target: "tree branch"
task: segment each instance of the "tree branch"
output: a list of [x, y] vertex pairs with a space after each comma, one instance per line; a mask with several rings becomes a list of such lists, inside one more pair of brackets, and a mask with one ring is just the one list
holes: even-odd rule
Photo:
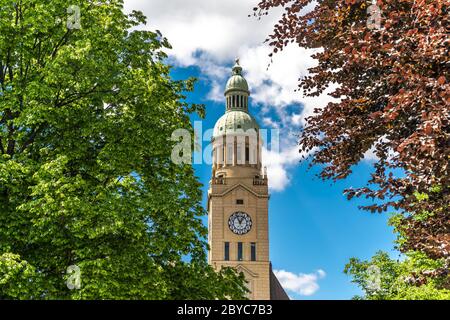
[[2, 142], [2, 138], [0, 135], [0, 150], [3, 155], [5, 152], [5, 150]]
[[21, 148], [20, 152], [22, 152], [35, 141], [36, 136], [42, 131], [45, 125], [46, 124], [42, 124], [33, 130], [28, 138], [23, 144]]

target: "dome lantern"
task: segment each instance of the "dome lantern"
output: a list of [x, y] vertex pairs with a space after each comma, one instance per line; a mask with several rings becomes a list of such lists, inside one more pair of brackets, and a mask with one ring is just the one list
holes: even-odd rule
[[247, 112], [248, 110], [248, 98], [250, 94], [248, 84], [246, 80], [242, 74], [242, 68], [239, 63], [239, 59], [235, 59], [235, 64], [232, 68], [232, 74], [227, 82], [224, 94], [226, 98], [226, 111], [237, 110]]

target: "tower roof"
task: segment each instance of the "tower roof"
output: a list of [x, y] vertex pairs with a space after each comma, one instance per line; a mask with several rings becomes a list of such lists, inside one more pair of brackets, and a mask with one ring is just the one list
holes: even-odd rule
[[229, 79], [226, 85], [225, 91], [225, 95], [226, 95], [230, 92], [235, 91], [241, 91], [246, 93], [249, 95], [250, 93], [247, 81], [246, 80], [242, 75], [242, 68], [239, 63], [239, 59], [235, 59], [235, 64], [232, 69], [232, 75]]
[[259, 126], [255, 119], [247, 112], [234, 110], [233, 111], [227, 112], [217, 121], [214, 127], [213, 136], [215, 138], [219, 136], [240, 133], [244, 133], [251, 129], [255, 129], [255, 132], [258, 132]]
[[237, 59], [232, 69], [232, 75], [226, 84], [225, 95], [227, 98], [227, 104], [226, 113], [216, 122], [213, 133], [213, 138], [226, 135], [250, 133], [247, 131], [252, 128], [258, 133], [259, 126], [255, 119], [248, 112], [248, 100], [249, 90], [247, 82], [242, 75], [242, 68], [239, 63], [239, 59]]

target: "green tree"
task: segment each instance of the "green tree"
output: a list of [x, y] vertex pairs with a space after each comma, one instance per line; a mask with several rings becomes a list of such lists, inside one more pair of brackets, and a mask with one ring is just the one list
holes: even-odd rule
[[[171, 161], [172, 146], [171, 135], [175, 129], [185, 129], [192, 133], [189, 116], [193, 111], [203, 115], [204, 107], [185, 103], [183, 93], [193, 89], [194, 80], [174, 81], [169, 75], [170, 67], [164, 63], [164, 49], [170, 48], [168, 41], [158, 32], [141, 31], [138, 27], [146, 22], [141, 12], [124, 15], [122, 1], [80, 1], [72, 4], [79, 6], [67, 8], [67, 1], [55, 0], [0, 0], [0, 298], [87, 299], [186, 299], [243, 298], [245, 293], [243, 277], [228, 268], [216, 273], [206, 262], [206, 230], [199, 218], [206, 213], [200, 204], [202, 194], [199, 183], [190, 164], [176, 164]], [[74, 265], [80, 267], [81, 289], [69, 290], [65, 282], [68, 278], [67, 268]]]
[[[32, 298], [37, 291], [35, 289], [38, 284], [39, 277], [36, 273], [35, 269], [27, 262], [20, 259], [20, 256], [9, 253], [0, 254], [0, 290], [1, 288], [0, 298], [23, 299]], [[27, 284], [32, 282], [32, 285]]]
[[450, 290], [444, 287], [448, 287], [449, 277], [440, 277], [432, 276], [433, 271], [444, 267], [444, 261], [440, 260], [433, 260], [429, 258], [422, 252], [410, 252], [406, 254], [405, 259], [401, 260], [397, 260], [391, 259], [387, 253], [379, 251], [370, 261], [362, 261], [353, 257], [343, 271], [353, 277], [352, 282], [356, 283], [364, 292], [364, 296], [356, 296], [355, 299], [383, 300], [450, 300]]

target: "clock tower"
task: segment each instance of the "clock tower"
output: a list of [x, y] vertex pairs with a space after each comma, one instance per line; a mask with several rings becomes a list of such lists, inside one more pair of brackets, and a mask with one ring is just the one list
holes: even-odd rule
[[259, 132], [259, 125], [249, 112], [249, 97], [250, 93], [247, 82], [242, 74], [242, 69], [238, 59], [232, 69], [232, 74], [226, 85], [225, 94], [226, 105], [224, 114], [215, 124], [212, 140], [213, 155], [212, 176], [208, 193], [208, 225], [209, 232], [208, 239], [210, 247], [209, 262], [214, 268], [219, 269], [226, 266], [233, 267], [238, 271], [244, 273], [250, 290], [249, 298], [256, 300], [284, 299], [288, 298], [272, 271], [269, 259], [268, 212], [268, 179], [266, 173], [261, 164], [262, 142]]

